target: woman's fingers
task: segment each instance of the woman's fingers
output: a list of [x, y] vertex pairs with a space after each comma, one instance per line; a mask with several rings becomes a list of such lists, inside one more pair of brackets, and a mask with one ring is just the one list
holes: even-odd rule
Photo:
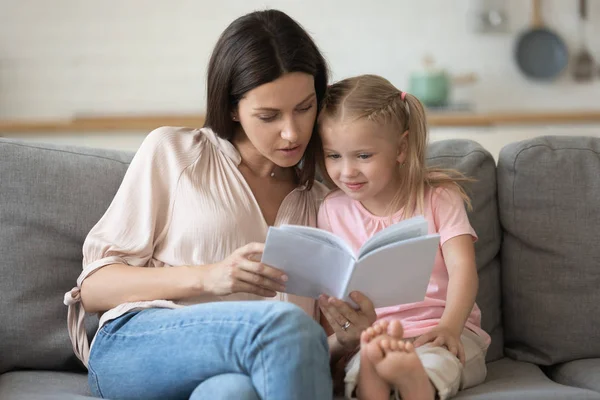
[[329, 319], [332, 326], [335, 324], [342, 328], [347, 322], [351, 322], [339, 312], [337, 308], [329, 303], [329, 301], [322, 296], [319, 301], [321, 308], [324, 313], [330, 317]]
[[285, 285], [279, 282], [270, 279], [252, 272], [249, 272], [245, 270], [240, 269], [235, 272], [235, 278], [240, 281], [265, 289], [273, 291], [279, 291], [281, 292], [285, 290]]
[[234, 292], [240, 292], [254, 294], [263, 297], [271, 298], [276, 296], [278, 292], [271, 290], [267, 289], [254, 285], [242, 281], [238, 281], [234, 286]]
[[238, 292], [243, 292], [250, 293], [265, 297], [274, 297], [277, 291], [285, 291], [285, 281], [287, 281], [287, 276], [281, 271], [272, 267], [260, 263], [261, 256], [264, 249], [264, 243], [250, 243], [239, 248], [235, 251], [226, 259], [216, 265], [220, 271], [214, 275], [218, 277], [215, 291], [224, 294], [228, 294]]
[[237, 250], [238, 254], [245, 258], [249, 258], [251, 256], [262, 255], [263, 252], [265, 247], [264, 243], [251, 242], [253, 243], [249, 243], [242, 247]]
[[360, 308], [360, 309], [365, 315], [369, 320], [371, 324], [376, 320], [376, 314], [374, 306], [371, 300], [367, 296], [362, 293], [358, 291], [353, 291], [350, 296], [356, 303]]
[[287, 281], [287, 276], [284, 272], [270, 266], [254, 261], [247, 259], [242, 259], [238, 266], [241, 269], [257, 275], [265, 277], [273, 281], [276, 281], [283, 284]]
[[341, 327], [338, 322], [329, 311], [327, 307], [325, 307], [321, 306], [320, 308], [322, 313], [325, 317], [330, 325], [334, 332], [337, 333], [340, 331]]
[[359, 323], [360, 315], [347, 303], [341, 300], [333, 298], [329, 298], [328, 304], [336, 310], [343, 318], [351, 323], [356, 325]]

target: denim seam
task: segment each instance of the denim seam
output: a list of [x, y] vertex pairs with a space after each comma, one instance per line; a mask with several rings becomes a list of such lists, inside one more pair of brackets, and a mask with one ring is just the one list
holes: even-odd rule
[[88, 363], [88, 375], [90, 372], [93, 376], [93, 381], [95, 385], [95, 388], [102, 399], [104, 396], [101, 390], [98, 382], [98, 378], [96, 373], [93, 369], [90, 363]]
[[269, 398], [268, 394], [270, 393], [269, 388], [267, 376], [266, 371], [267, 373], [267, 370], [265, 366], [264, 357], [264, 347], [259, 342], [258, 346], [260, 351], [259, 352], [259, 357], [261, 361], [261, 367], [264, 372], [264, 380], [263, 384], [265, 388], [265, 391], [266, 399], [270, 399]]
[[[256, 344], [259, 350], [258, 353], [257, 358], [260, 359], [261, 367], [264, 376], [263, 381], [265, 399], [269, 399], [270, 387], [269, 387], [266, 364], [264, 359], [265, 355], [265, 349], [263, 345], [262, 338], [262, 331], [256, 338]], [[242, 322], [243, 325], [248, 326], [253, 329], [257, 329], [257, 323], [252, 323]], [[251, 335], [247, 332], [246, 337], [247, 344], [252, 342]], [[247, 371], [248, 375], [252, 377], [252, 370]], [[244, 350], [244, 365], [246, 360], [246, 353]], [[231, 323], [236, 321], [226, 321], [227, 323]], [[249, 345], [245, 347], [248, 349]]]
[[241, 325], [249, 326], [253, 326], [256, 324], [245, 322], [235, 321], [211, 320], [209, 321], [197, 321], [192, 323], [180, 324], [167, 327], [159, 328], [133, 334], [128, 334], [108, 332], [104, 328], [98, 331], [98, 334], [101, 334], [105, 336], [126, 337], [139, 337], [144, 336], [148, 334], [190, 327], [202, 324], [223, 323]]

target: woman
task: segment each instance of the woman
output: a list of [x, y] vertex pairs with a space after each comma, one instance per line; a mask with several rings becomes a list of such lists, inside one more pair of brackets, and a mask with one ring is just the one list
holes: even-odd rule
[[[330, 399], [332, 393], [327, 342], [322, 328], [314, 321], [318, 310], [313, 300], [282, 294], [287, 277], [280, 271], [259, 263], [268, 226], [286, 223], [315, 226], [318, 207], [326, 189], [314, 181], [318, 136], [313, 133], [317, 111], [326, 90], [328, 67], [311, 38], [296, 22], [280, 11], [253, 12], [234, 21], [222, 34], [212, 54], [208, 70], [206, 123], [203, 129], [162, 127], [149, 134], [136, 154], [109, 209], [89, 234], [84, 245], [84, 269], [75, 288], [64, 297], [69, 307], [69, 329], [76, 355], [88, 366], [90, 387], [96, 396], [118, 399]], [[351, 327], [344, 321], [330, 341], [334, 358], [344, 355], [358, 343], [358, 332], [367, 326]], [[101, 313], [100, 327], [89, 352], [83, 324], [84, 312]], [[332, 301], [324, 306], [327, 315], [341, 315], [349, 306]], [[281, 302], [246, 301], [277, 297]]]

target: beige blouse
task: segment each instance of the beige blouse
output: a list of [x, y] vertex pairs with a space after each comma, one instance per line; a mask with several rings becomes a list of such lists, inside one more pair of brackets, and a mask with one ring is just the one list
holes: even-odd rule
[[[80, 290], [83, 280], [98, 269], [116, 263], [147, 267], [162, 267], [209, 264], [221, 261], [238, 248], [250, 242], [265, 242], [268, 227], [254, 196], [238, 168], [241, 158], [234, 146], [228, 141], [220, 138], [208, 128], [199, 129], [164, 127], [155, 130], [148, 135], [135, 155], [119, 189], [105, 214], [89, 233], [83, 247], [83, 271], [77, 280], [77, 286], [65, 294], [64, 302], [68, 307], [68, 327], [75, 354], [87, 366], [89, 350], [84, 324], [85, 311], [81, 305]], [[318, 208], [326, 192], [325, 187], [316, 182], [311, 190], [300, 187], [291, 192], [283, 201], [276, 217], [275, 225], [292, 224], [315, 226]], [[197, 303], [219, 301], [262, 300], [259, 296], [239, 293], [227, 296], [206, 295], [187, 302], [176, 303], [166, 299], [122, 304], [104, 313], [100, 320], [100, 327], [129, 311], [155, 307], [174, 308]], [[277, 299], [295, 303], [316, 319], [317, 309], [314, 300], [280, 293]]]

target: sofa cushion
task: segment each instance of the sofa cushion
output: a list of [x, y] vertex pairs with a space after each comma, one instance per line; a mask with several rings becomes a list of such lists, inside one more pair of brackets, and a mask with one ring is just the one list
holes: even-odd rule
[[[73, 353], [66, 325], [68, 308], [62, 304], [64, 293], [73, 287], [82, 268], [82, 246], [87, 233], [105, 212], [121, 182], [131, 156], [121, 152], [27, 144], [0, 138], [0, 265], [0, 324], [0, 373], [15, 369], [31, 369], [66, 370], [82, 368]], [[94, 320], [90, 319], [90, 334], [94, 331]]]
[[501, 231], [498, 216], [496, 185], [496, 166], [493, 157], [476, 142], [465, 140], [447, 140], [432, 143], [429, 148], [428, 161], [430, 165], [458, 170], [477, 181], [465, 185], [465, 189], [470, 196], [472, 201], [473, 211], [468, 213], [470, 222], [478, 235], [479, 239], [475, 244], [477, 264], [480, 284], [477, 299], [477, 303], [482, 312], [482, 328], [492, 336], [492, 343], [488, 351], [487, 360], [492, 361], [503, 357], [503, 338], [500, 301], [500, 271], [499, 254], [501, 239]]
[[459, 393], [455, 399], [466, 400], [551, 400], [576, 399], [580, 400], [587, 399], [600, 399], [600, 394], [593, 391], [566, 386], [553, 382], [535, 365], [505, 358], [501, 360], [488, 364], [488, 373], [486, 381], [480, 385]]
[[595, 358], [593, 359], [586, 359], [573, 361], [557, 365], [549, 368], [548, 372], [550, 377], [555, 381], [562, 384], [572, 386], [588, 389], [600, 392], [600, 358]]
[[21, 371], [7, 373], [0, 375], [0, 399], [5, 400], [78, 400], [93, 399], [89, 389], [87, 375], [78, 373], [40, 371]]
[[584, 137], [542, 137], [505, 146], [500, 154], [498, 168], [499, 211], [504, 233], [502, 252], [502, 287], [506, 354], [518, 360], [532, 362], [539, 365], [551, 365], [576, 359], [600, 357], [600, 331], [597, 327], [600, 320], [600, 245], [600, 138]]

